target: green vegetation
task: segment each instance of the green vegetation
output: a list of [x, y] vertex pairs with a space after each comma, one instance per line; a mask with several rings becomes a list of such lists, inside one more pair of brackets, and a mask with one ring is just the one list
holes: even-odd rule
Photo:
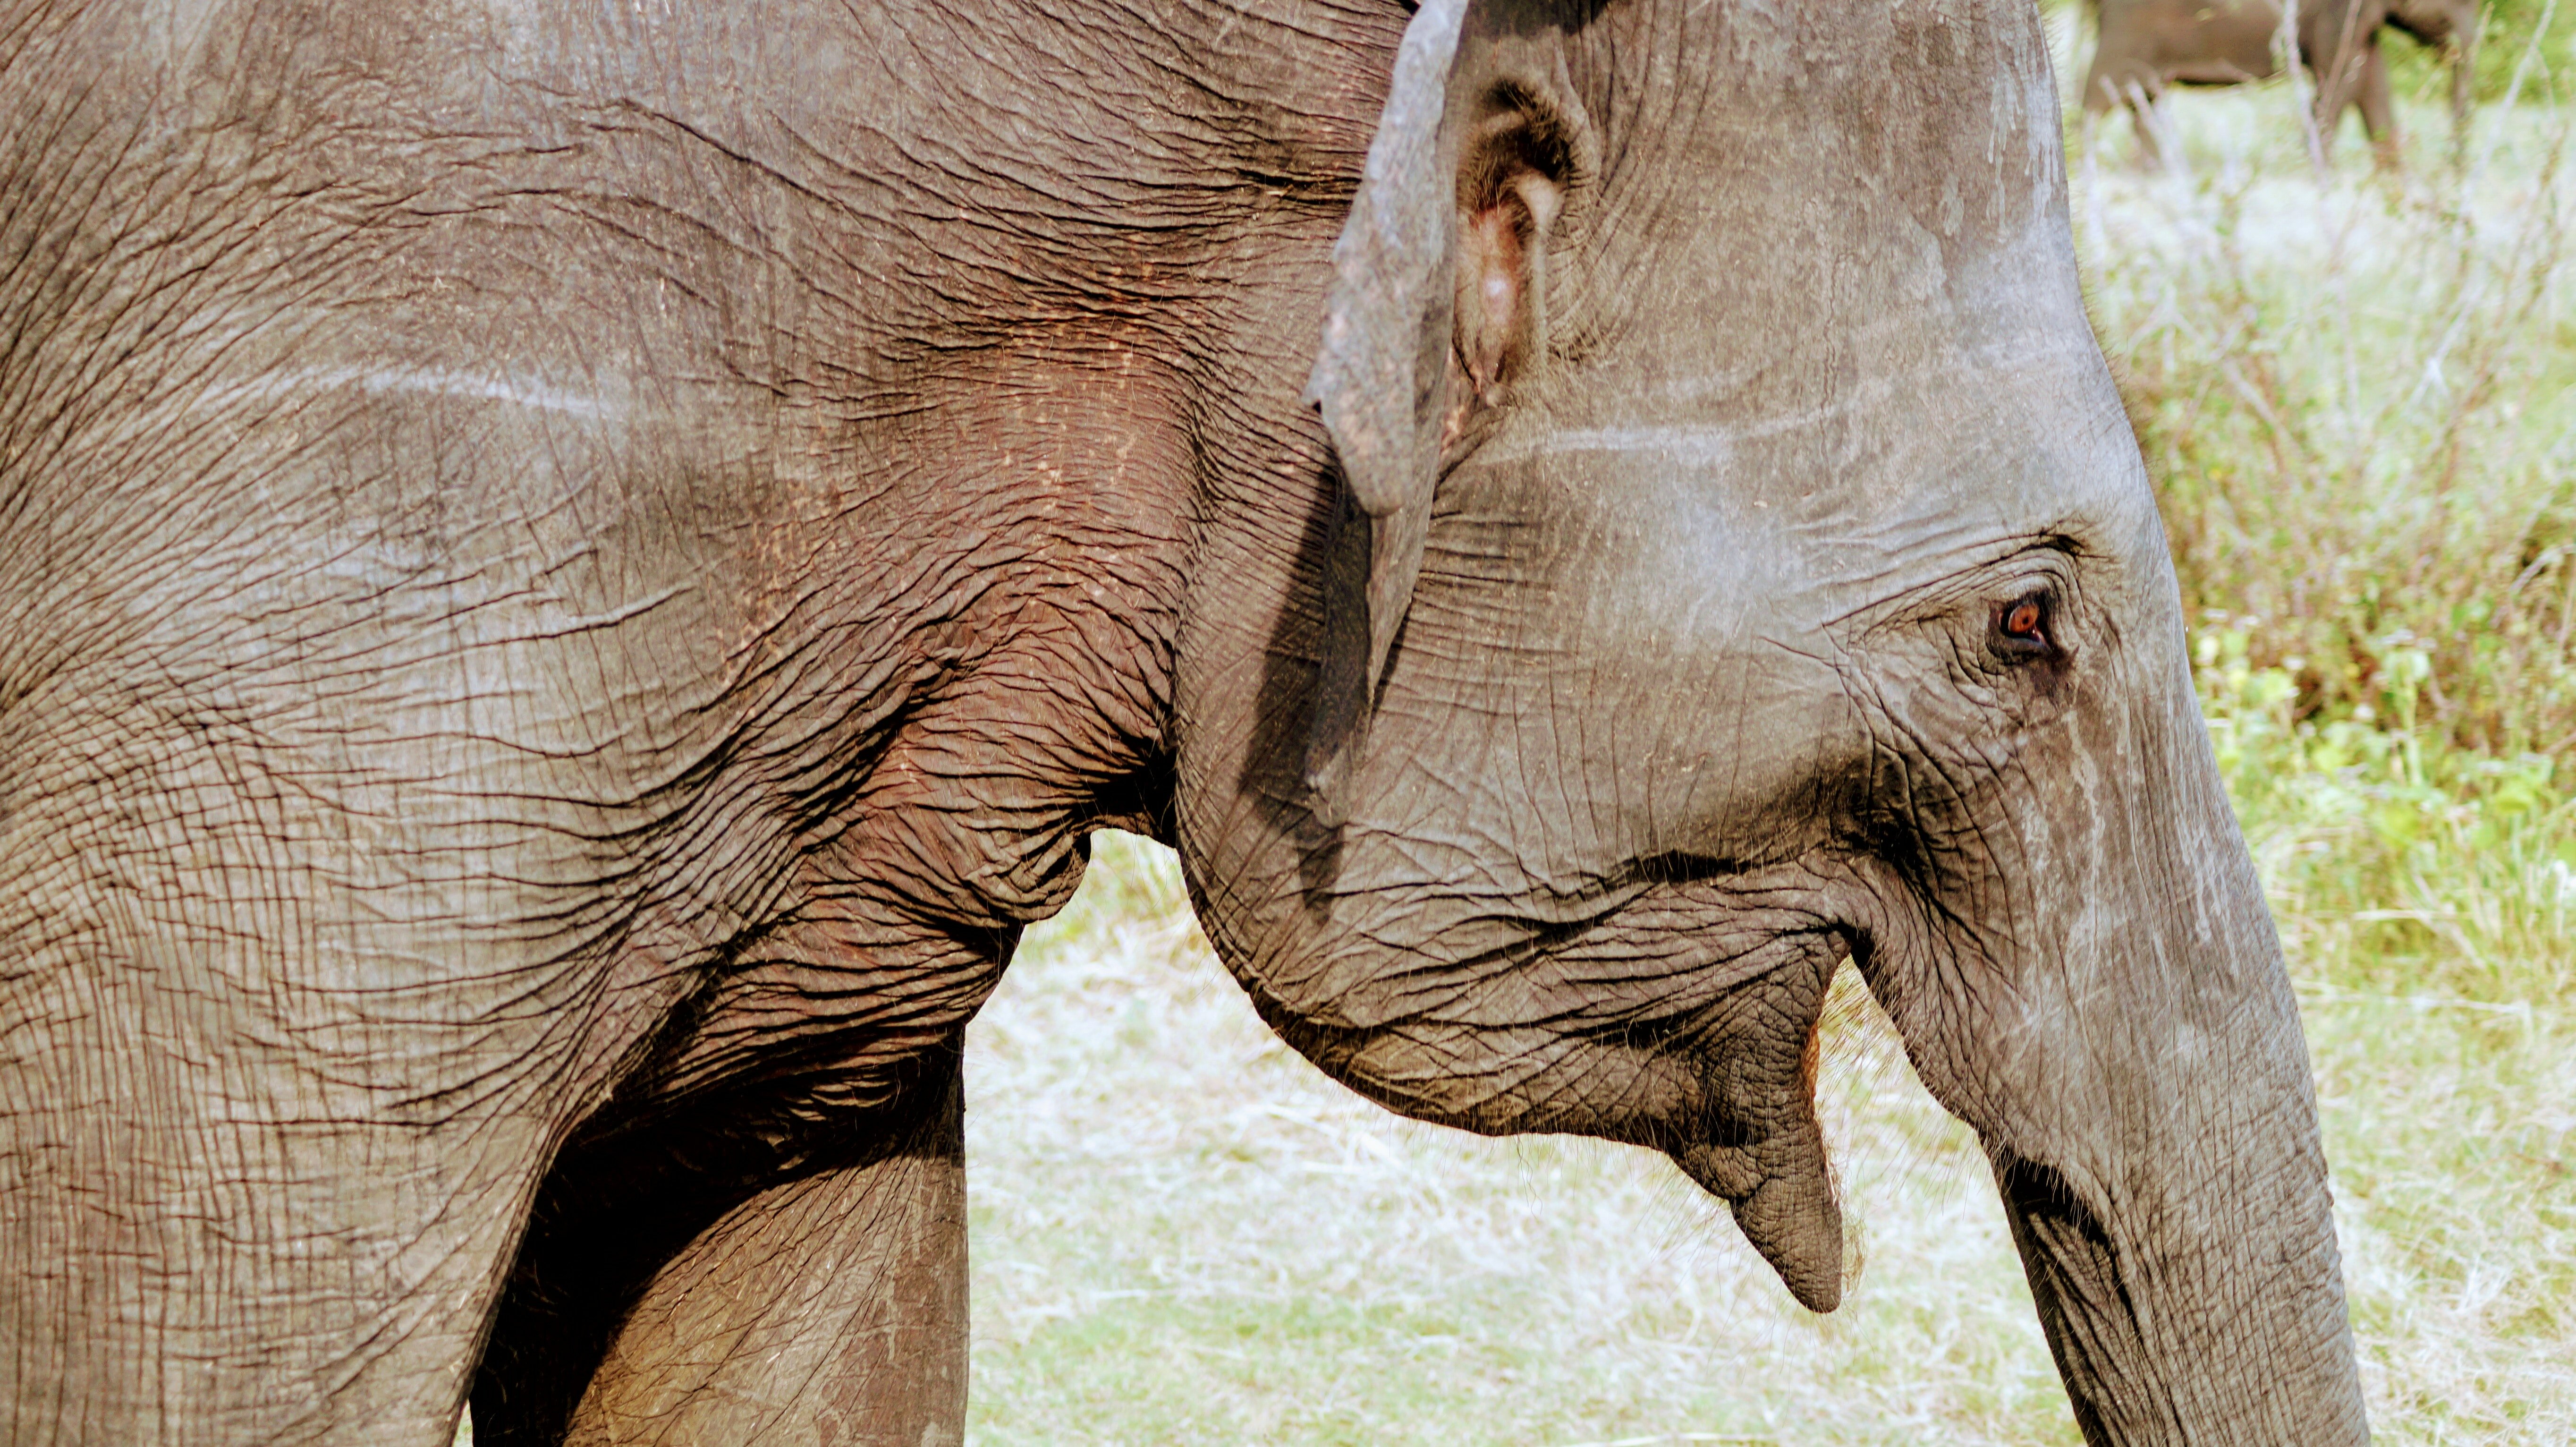
[[[2576, 7], [2563, 8], [2553, 0], [2485, 0], [2476, 60], [2477, 94], [2480, 103], [2493, 103], [2513, 94], [2518, 70], [2524, 84], [2518, 100], [2547, 95], [2551, 76], [2545, 65], [2537, 76], [2523, 58], [2528, 55], [2544, 63], [2564, 64], [2566, 40], [2576, 31]], [[2448, 82], [2440, 78], [2432, 50], [2399, 41], [2390, 48], [2396, 91], [2429, 103], [2447, 104]]]
[[[2484, 113], [2462, 158], [2446, 161], [2438, 109], [2412, 107], [2413, 169], [2379, 177], [2356, 146], [2324, 181], [2311, 172], [2285, 88], [2190, 95], [2173, 109], [2186, 164], [2177, 175], [2136, 175], [2118, 125], [2074, 158], [2076, 221], [2098, 327], [2128, 390], [2177, 549], [2212, 736], [2279, 917], [2310, 1031], [2373, 1422], [2383, 1443], [2576, 1442], [2576, 701], [2576, 288], [2565, 261], [2567, 120], [2547, 105]], [[1834, 1318], [1800, 1312], [1722, 1215], [1646, 1154], [1572, 1139], [1489, 1142], [1401, 1122], [1324, 1081], [1258, 1025], [1191, 927], [1168, 854], [1112, 839], [1075, 907], [1033, 937], [976, 1029], [970, 1056], [977, 1330], [976, 1443], [2071, 1443], [2076, 1439], [1973, 1142], [1926, 1097], [1848, 971], [1831, 1010], [1823, 1102], [1866, 1268]], [[2528, 66], [2523, 100], [2537, 94], [2563, 50]]]

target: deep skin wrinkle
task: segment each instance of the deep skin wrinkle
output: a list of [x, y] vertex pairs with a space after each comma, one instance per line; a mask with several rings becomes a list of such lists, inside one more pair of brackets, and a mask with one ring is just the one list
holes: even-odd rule
[[[1178, 845], [1208, 934], [1270, 1022], [1337, 1077], [1402, 1111], [1483, 1131], [1578, 1130], [1659, 1148], [1720, 1196], [1803, 1301], [1840, 1292], [1839, 1221], [1812, 1111], [1814, 1015], [1834, 966], [1859, 962], [1936, 1094], [1986, 1134], [2086, 1430], [2099, 1441], [2350, 1440], [2361, 1428], [2303, 1056], [2269, 926], [2190, 709], [2172, 581], [2135, 453], [2075, 292], [2044, 47], [2020, 7], [1795, 12], [1645, 1], [1476, 7], [1424, 104], [1443, 138], [1429, 215], [1478, 310], [1356, 317], [1427, 336], [1435, 489], [1402, 625], [1355, 708], [1330, 706], [1350, 589], [1397, 530], [1354, 523], [1337, 445], [1304, 392], [1408, 12], [1393, 3], [1012, 6], [24, 4], [0, 22], [0, 922], [0, 1390], [15, 1441], [442, 1443], [470, 1391], [479, 1442], [952, 1440], [964, 1410], [962, 1034], [1025, 926], [1070, 898], [1092, 829], [1131, 827]], [[2044, 586], [2062, 658], [1994, 653], [1996, 609]], [[2178, 1090], [2169, 1067], [2196, 1050], [2252, 1062], [2229, 1092]], [[1347, 798], [1320, 808], [1311, 741], [1340, 719]]]

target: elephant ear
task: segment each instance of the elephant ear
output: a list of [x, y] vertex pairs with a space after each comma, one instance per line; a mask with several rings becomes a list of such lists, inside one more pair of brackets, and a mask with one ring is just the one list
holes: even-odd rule
[[1346, 816], [1346, 789], [1419, 571], [1438, 472], [1453, 324], [1454, 168], [1444, 163], [1442, 130], [1449, 81], [1469, 0], [1423, 0], [1400, 44], [1388, 102], [1367, 156], [1362, 184], [1334, 253], [1335, 269], [1321, 351], [1305, 399], [1318, 406], [1336, 449], [1345, 489], [1327, 550], [1321, 668], [1306, 761], [1306, 780], [1318, 819], [1335, 826]]

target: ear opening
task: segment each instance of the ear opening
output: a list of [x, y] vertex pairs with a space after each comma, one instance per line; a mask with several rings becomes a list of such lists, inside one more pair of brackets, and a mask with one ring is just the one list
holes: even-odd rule
[[1458, 191], [1454, 364], [1460, 373], [1443, 433], [1444, 446], [1462, 436], [1476, 412], [1505, 403], [1511, 382], [1537, 375], [1545, 365], [1548, 345], [1549, 255], [1575, 159], [1572, 131], [1555, 109], [1526, 86], [1504, 81], [1483, 98], [1483, 115], [1461, 150]]

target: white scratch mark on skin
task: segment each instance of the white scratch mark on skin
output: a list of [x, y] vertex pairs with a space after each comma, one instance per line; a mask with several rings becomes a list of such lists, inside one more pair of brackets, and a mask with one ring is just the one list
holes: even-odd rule
[[1738, 443], [1786, 434], [1834, 420], [1869, 414], [1894, 390], [1892, 382], [1871, 379], [1856, 386], [1849, 395], [1821, 406], [1805, 408], [1742, 424], [1691, 423], [1560, 429], [1520, 441], [1495, 443], [1477, 452], [1479, 462], [1510, 462], [1541, 456], [1593, 452], [1654, 452], [1680, 462], [1720, 465], [1731, 461]]
[[1480, 454], [1479, 461], [1518, 461], [1539, 456], [1584, 453], [1654, 453], [1684, 462], [1721, 466], [1732, 459], [1736, 443], [1756, 429], [1709, 425], [1679, 425], [1567, 429]]
[[594, 397], [533, 382], [467, 372], [415, 367], [292, 369], [224, 390], [207, 401], [219, 404], [242, 400], [274, 398], [305, 390], [324, 391], [350, 386], [372, 394], [420, 393], [498, 401], [569, 416], [603, 420], [623, 415], [623, 407]]
[[533, 383], [523, 383], [504, 378], [425, 368], [383, 368], [365, 370], [345, 369], [319, 374], [318, 379], [333, 384], [350, 383], [370, 392], [423, 392], [500, 401], [573, 416], [605, 419], [623, 410], [593, 397]]

